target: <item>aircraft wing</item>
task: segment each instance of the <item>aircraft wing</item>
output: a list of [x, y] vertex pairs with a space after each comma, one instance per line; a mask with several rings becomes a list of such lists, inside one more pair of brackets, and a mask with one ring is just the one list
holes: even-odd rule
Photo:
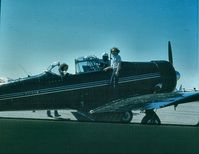
[[0, 85], [4, 84], [8, 82], [8, 78], [2, 77], [0, 77]]
[[157, 109], [173, 105], [176, 107], [179, 104], [181, 104], [195, 101], [199, 101], [199, 91], [195, 91], [191, 92], [175, 92], [169, 93], [149, 94], [140, 96], [136, 96], [123, 99], [114, 101], [99, 107], [95, 109], [90, 111], [90, 113], [96, 113], [119, 112], [123, 112], [131, 110], [139, 110], [143, 111], [144, 110], [148, 110]]

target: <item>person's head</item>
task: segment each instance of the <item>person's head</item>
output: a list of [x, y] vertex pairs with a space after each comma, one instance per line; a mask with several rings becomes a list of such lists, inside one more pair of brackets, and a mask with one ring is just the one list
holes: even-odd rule
[[63, 71], [67, 71], [68, 69], [68, 65], [64, 63], [60, 65], [60, 69]]
[[60, 74], [63, 76], [67, 73], [68, 67], [68, 65], [64, 63], [60, 65], [59, 70]]
[[103, 61], [108, 61], [109, 57], [108, 53], [103, 53], [102, 57]]
[[111, 51], [110, 49], [112, 55], [118, 55], [120, 51], [118, 48], [114, 47], [112, 49], [111, 47]]

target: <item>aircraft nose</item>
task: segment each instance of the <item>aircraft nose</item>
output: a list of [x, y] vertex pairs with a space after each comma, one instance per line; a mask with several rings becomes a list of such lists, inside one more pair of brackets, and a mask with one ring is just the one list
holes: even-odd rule
[[176, 72], [176, 76], [177, 82], [179, 80], [181, 76], [179, 72], [177, 70]]

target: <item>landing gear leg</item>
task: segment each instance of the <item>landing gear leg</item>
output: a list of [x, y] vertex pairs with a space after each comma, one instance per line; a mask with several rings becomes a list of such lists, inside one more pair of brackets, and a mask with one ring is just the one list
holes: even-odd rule
[[161, 122], [159, 118], [156, 113], [152, 110], [146, 110], [145, 113], [146, 114], [143, 118], [141, 122], [143, 124], [147, 124], [160, 125], [161, 123]]

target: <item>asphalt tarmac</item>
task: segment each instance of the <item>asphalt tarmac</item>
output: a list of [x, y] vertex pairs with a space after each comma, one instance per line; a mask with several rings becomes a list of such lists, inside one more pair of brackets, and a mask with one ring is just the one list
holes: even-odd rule
[[[160, 119], [162, 124], [168, 124], [187, 125], [194, 125], [198, 124], [199, 120], [199, 101], [195, 102], [194, 102], [178, 105], [175, 111], [173, 106], [168, 107], [156, 110], [156, 112]], [[39, 110], [35, 111], [12, 111], [0, 112], [0, 118], [12, 118], [39, 119], [56, 120], [58, 120], [51, 117], [48, 117], [46, 113], [46, 110]], [[69, 119], [73, 121], [76, 121], [76, 118], [70, 112], [75, 110], [58, 110], [59, 114], [60, 114], [62, 119]], [[140, 113], [140, 111], [133, 111], [133, 113], [135, 113], [131, 122], [132, 123], [140, 123], [145, 114], [144, 113]], [[54, 115], [54, 111], [52, 110], [51, 109], [51, 114]]]

